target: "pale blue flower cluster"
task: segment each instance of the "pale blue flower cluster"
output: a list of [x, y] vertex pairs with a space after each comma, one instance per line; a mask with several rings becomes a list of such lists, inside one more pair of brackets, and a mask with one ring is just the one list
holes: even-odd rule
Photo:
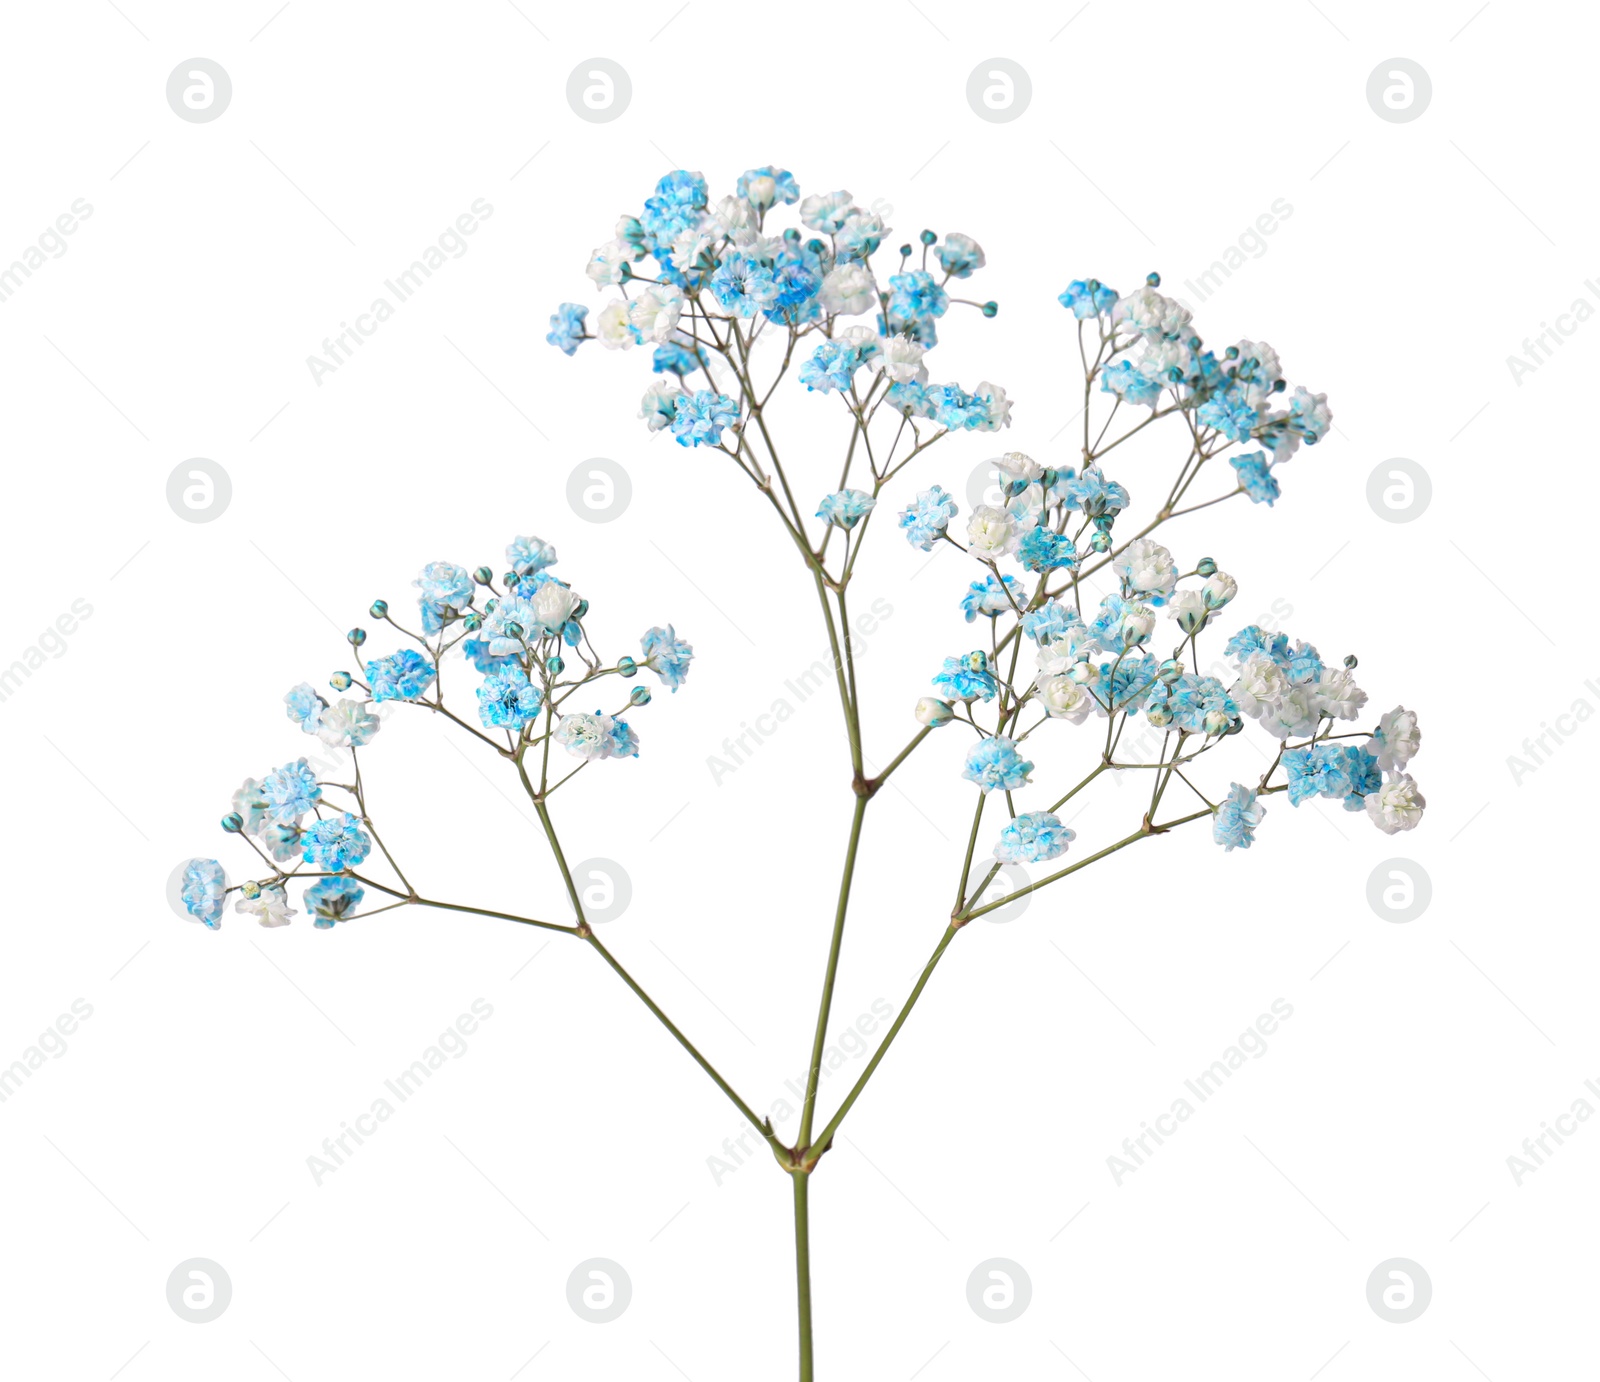
[[1028, 784], [1034, 764], [1022, 758], [1011, 738], [992, 735], [981, 740], [968, 751], [961, 776], [976, 784], [985, 792], [997, 790], [1017, 791]]
[[348, 811], [338, 815], [317, 820], [303, 834], [303, 857], [305, 862], [323, 870], [338, 872], [360, 865], [371, 851], [371, 836], [362, 829], [358, 818]]
[[314, 917], [313, 926], [319, 929], [331, 929], [336, 923], [348, 920], [365, 897], [365, 890], [355, 879], [347, 876], [334, 876], [320, 879], [305, 890], [304, 901], [307, 911]]
[[939, 486], [935, 485], [918, 493], [914, 501], [899, 513], [899, 524], [911, 545], [923, 551], [928, 551], [945, 535], [950, 521], [958, 512], [956, 501]]
[[196, 858], [189, 861], [182, 874], [180, 897], [189, 914], [212, 929], [219, 929], [221, 916], [225, 906], [227, 888], [224, 870], [217, 860]]
[[1018, 814], [1002, 828], [1000, 838], [993, 850], [993, 857], [1004, 863], [1042, 863], [1066, 853], [1069, 844], [1075, 837], [1075, 832], [1065, 827], [1054, 813], [1041, 811]]
[[365, 670], [373, 701], [400, 700], [417, 701], [435, 680], [436, 672], [434, 665], [413, 649], [402, 649], [390, 656], [367, 662]]
[[640, 639], [644, 664], [657, 674], [665, 685], [674, 693], [684, 684], [693, 655], [692, 645], [678, 638], [673, 627], [670, 623], [665, 628], [652, 627]]
[[853, 489], [845, 489], [826, 496], [822, 500], [816, 513], [817, 517], [832, 525], [849, 532], [876, 506], [876, 499], [862, 491]]
[[974, 651], [961, 658], [947, 657], [940, 672], [932, 679], [933, 686], [945, 700], [969, 703], [980, 700], [988, 702], [998, 694], [998, 685], [989, 667], [987, 655], [981, 651]]
[[1258, 803], [1256, 792], [1236, 783], [1232, 783], [1228, 794], [1219, 805], [1213, 819], [1213, 840], [1229, 853], [1235, 848], [1249, 849], [1254, 840], [1254, 831], [1266, 814], [1265, 808]]

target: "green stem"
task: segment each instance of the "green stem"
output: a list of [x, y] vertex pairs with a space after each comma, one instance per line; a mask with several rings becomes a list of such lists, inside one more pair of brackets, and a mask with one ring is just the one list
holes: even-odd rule
[[810, 1176], [801, 1170], [793, 1173], [799, 1344], [799, 1382], [813, 1382], [814, 1375], [812, 1333], [812, 1312], [810, 1270], [808, 1197]]

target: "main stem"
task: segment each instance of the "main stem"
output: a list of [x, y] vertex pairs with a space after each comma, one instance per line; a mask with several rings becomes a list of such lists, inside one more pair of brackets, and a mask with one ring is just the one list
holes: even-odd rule
[[790, 1173], [793, 1182], [796, 1256], [799, 1347], [799, 1382], [814, 1382], [813, 1356], [809, 1234], [809, 1211], [808, 1200], [810, 1175], [802, 1169]]

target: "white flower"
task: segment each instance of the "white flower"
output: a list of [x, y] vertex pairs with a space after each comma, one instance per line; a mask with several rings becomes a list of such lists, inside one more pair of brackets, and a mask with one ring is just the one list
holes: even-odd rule
[[633, 248], [621, 240], [613, 240], [594, 249], [585, 272], [598, 286], [614, 286], [622, 282], [622, 268], [633, 261]]
[[800, 204], [799, 212], [802, 223], [811, 229], [823, 234], [834, 234], [841, 228], [854, 208], [849, 191], [837, 190], [826, 194], [815, 194], [805, 197]]
[[903, 336], [896, 335], [879, 341], [879, 353], [871, 360], [872, 369], [884, 371], [893, 383], [925, 383], [929, 373], [923, 363], [926, 347]]
[[1178, 574], [1170, 551], [1163, 546], [1148, 539], [1141, 538], [1131, 541], [1114, 564], [1114, 568], [1121, 577], [1127, 588], [1136, 594], [1163, 597], [1171, 593], [1176, 585]]
[[649, 431], [654, 432], [662, 430], [673, 422], [679, 400], [684, 396], [682, 391], [668, 384], [663, 380], [656, 380], [648, 388], [642, 398], [639, 417], [647, 420]]
[[1365, 750], [1374, 756], [1380, 769], [1402, 771], [1421, 746], [1417, 714], [1398, 706], [1380, 718], [1376, 734], [1364, 746]]
[[678, 269], [686, 271], [695, 266], [703, 256], [709, 257], [713, 239], [705, 229], [691, 228], [680, 233], [671, 243], [669, 251], [673, 263]]
[[1095, 707], [1095, 702], [1086, 688], [1065, 674], [1040, 675], [1036, 681], [1040, 703], [1050, 717], [1064, 719], [1073, 724], [1081, 724]]
[[982, 505], [973, 511], [968, 525], [969, 549], [975, 555], [996, 558], [1016, 551], [1024, 534], [1018, 519], [1009, 510], [987, 505]]
[[1218, 610], [1230, 603], [1237, 594], [1238, 586], [1232, 577], [1217, 570], [1203, 585], [1201, 593], [1207, 608], [1211, 610]]
[[1156, 622], [1156, 617], [1153, 610], [1146, 606], [1135, 606], [1125, 611], [1120, 622], [1121, 635], [1125, 645], [1141, 644], [1149, 639], [1153, 634]]
[[1185, 590], [1174, 593], [1167, 606], [1169, 617], [1177, 620], [1185, 635], [1194, 633], [1204, 627], [1208, 619], [1210, 611], [1200, 591]]
[[322, 742], [334, 747], [359, 747], [369, 744], [381, 726], [381, 720], [369, 711], [367, 703], [341, 698], [337, 703], [323, 711], [317, 733]]
[[1030, 484], [1041, 480], [1043, 469], [1031, 457], [1019, 452], [1009, 452], [990, 462], [1003, 477], [1010, 481], [1023, 481]]
[[1421, 820], [1426, 802], [1410, 775], [1391, 773], [1382, 787], [1366, 796], [1365, 807], [1367, 813], [1380, 830], [1389, 835], [1414, 828]]
[[1118, 300], [1113, 309], [1112, 318], [1115, 323], [1125, 323], [1135, 330], [1150, 336], [1174, 336], [1192, 320], [1190, 311], [1174, 300], [1166, 298], [1152, 287], [1145, 286]]
[[675, 331], [683, 305], [683, 295], [675, 286], [668, 284], [648, 285], [640, 296], [632, 300], [629, 309], [629, 322], [641, 336], [658, 344], [669, 340]]
[[1319, 722], [1316, 687], [1310, 685], [1288, 686], [1279, 702], [1262, 713], [1260, 719], [1262, 726], [1276, 737], [1283, 739], [1312, 733]]
[[727, 195], [720, 199], [716, 206], [709, 214], [725, 236], [731, 236], [734, 232], [754, 228], [758, 221], [756, 209], [748, 200], [731, 195]]
[[1345, 720], [1354, 720], [1368, 699], [1367, 693], [1355, 685], [1354, 676], [1350, 669], [1341, 667], [1333, 669], [1325, 669], [1315, 685], [1317, 706], [1321, 712]]
[[825, 312], [837, 315], [858, 315], [873, 310], [878, 304], [876, 285], [871, 272], [864, 263], [854, 261], [834, 267], [824, 277], [820, 291], [820, 299]]
[[1254, 654], [1241, 665], [1239, 679], [1232, 690], [1232, 695], [1242, 711], [1258, 719], [1274, 714], [1282, 705], [1291, 688], [1287, 675], [1272, 658], [1264, 654]]
[[937, 727], [947, 723], [954, 717], [954, 711], [949, 703], [932, 696], [924, 696], [919, 699], [915, 708], [915, 716], [919, 723], [929, 727]]
[[601, 312], [598, 319], [597, 337], [607, 349], [630, 349], [636, 342], [636, 336], [629, 319], [629, 303], [623, 300], [617, 300], [608, 304]]
[[235, 906], [236, 911], [245, 915], [255, 916], [261, 925], [268, 928], [287, 925], [295, 913], [288, 906], [285, 892], [281, 886], [270, 886], [262, 889], [253, 897], [241, 896]]
[[532, 595], [530, 603], [540, 630], [547, 634], [558, 635], [580, 602], [580, 597], [571, 589], [552, 579], [547, 581]]
[[1008, 399], [1004, 388], [986, 381], [980, 381], [973, 391], [973, 399], [986, 402], [988, 406], [988, 419], [975, 430], [994, 431], [1009, 425], [1012, 405]]
[[591, 761], [604, 759], [612, 756], [613, 742], [610, 733], [611, 717], [581, 712], [562, 715], [553, 738], [573, 756]]

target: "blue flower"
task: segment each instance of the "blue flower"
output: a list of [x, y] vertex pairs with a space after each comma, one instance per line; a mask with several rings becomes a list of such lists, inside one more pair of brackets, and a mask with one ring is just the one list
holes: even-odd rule
[[1080, 320], [1110, 311], [1119, 297], [1117, 291], [1095, 281], [1073, 280], [1058, 297], [1058, 301]]
[[543, 690], [531, 683], [527, 674], [519, 665], [508, 665], [491, 671], [477, 690], [480, 719], [486, 728], [520, 729], [536, 718], [543, 704]]
[[545, 339], [550, 345], [554, 346], [570, 357], [586, 337], [585, 322], [589, 311], [586, 307], [572, 303], [562, 303], [550, 318], [550, 330]]
[[932, 679], [932, 684], [945, 700], [969, 703], [980, 699], [987, 703], [999, 693], [996, 680], [988, 668], [987, 654], [975, 651], [961, 658], [947, 657], [944, 661], [942, 670]]
[[299, 724], [303, 732], [313, 734], [317, 732], [322, 711], [327, 703], [309, 684], [304, 682], [292, 688], [283, 698], [288, 718]]
[[875, 507], [876, 499], [862, 491], [851, 489], [845, 489], [826, 496], [822, 500], [815, 516], [849, 532]]
[[1257, 793], [1237, 783], [1232, 783], [1227, 797], [1218, 806], [1213, 821], [1213, 840], [1230, 853], [1235, 847], [1248, 849], [1254, 841], [1254, 828], [1258, 826], [1266, 813], [1265, 808], [1258, 804]]
[[188, 913], [211, 929], [220, 929], [220, 918], [225, 906], [226, 888], [225, 872], [219, 862], [213, 859], [195, 859], [189, 861], [183, 872], [180, 897]]
[[1145, 704], [1146, 713], [1160, 709], [1170, 713], [1170, 723], [1189, 733], [1207, 735], [1221, 734], [1240, 717], [1239, 708], [1219, 681], [1212, 677], [1198, 677], [1185, 672], [1173, 685], [1158, 684], [1151, 689]]
[[936, 249], [936, 254], [941, 266], [949, 276], [960, 279], [968, 278], [976, 270], [983, 267], [987, 261], [980, 245], [970, 237], [959, 233], [949, 233]]
[[680, 446], [717, 445], [723, 432], [738, 419], [739, 408], [730, 397], [708, 390], [701, 390], [691, 394], [686, 394], [679, 400], [671, 425], [676, 440]]
[[1028, 596], [1016, 577], [1009, 575], [999, 578], [992, 574], [981, 581], [972, 582], [962, 599], [961, 606], [967, 622], [971, 623], [981, 614], [993, 617], [1025, 606]]
[[474, 594], [474, 585], [471, 575], [463, 568], [448, 562], [438, 561], [427, 564], [413, 584], [421, 592], [419, 599], [423, 632], [436, 633], [442, 628], [448, 614], [459, 614], [471, 605]]
[[771, 270], [741, 253], [735, 252], [725, 257], [711, 277], [709, 286], [722, 307], [737, 316], [747, 318], [774, 304], [779, 290]]
[[1042, 863], [1066, 853], [1069, 842], [1075, 838], [1075, 832], [1065, 827], [1053, 813], [1041, 811], [1021, 814], [1003, 826], [999, 841], [994, 848], [992, 856], [1004, 863]]
[[831, 339], [819, 345], [811, 357], [802, 364], [798, 373], [798, 380], [810, 390], [823, 392], [846, 391], [852, 387], [856, 371], [862, 367], [869, 355], [859, 344]]
[[323, 793], [305, 757], [267, 773], [261, 784], [261, 793], [266, 805], [266, 818], [278, 822], [294, 822], [301, 816], [311, 811]]
[[747, 171], [740, 176], [736, 185], [736, 196], [748, 201], [759, 210], [765, 210], [776, 204], [792, 204], [799, 199], [799, 188], [792, 173], [771, 165]]
[[1160, 400], [1163, 384], [1159, 378], [1151, 378], [1132, 362], [1125, 358], [1116, 361], [1102, 371], [1102, 391], [1115, 394], [1131, 406], [1155, 406]]
[[1316, 682], [1324, 671], [1324, 666], [1315, 647], [1298, 640], [1283, 664], [1291, 682], [1297, 685], [1303, 685]]
[[1362, 809], [1364, 797], [1382, 786], [1382, 775], [1373, 756], [1361, 747], [1327, 743], [1291, 750], [1283, 755], [1283, 763], [1288, 776], [1288, 798], [1294, 806], [1317, 796], [1341, 800], [1349, 811]]
[[414, 650], [402, 649], [389, 657], [367, 662], [365, 670], [373, 700], [380, 701], [393, 699], [416, 700], [436, 678], [434, 666]]
[[353, 879], [346, 877], [331, 877], [321, 879], [308, 887], [304, 895], [304, 905], [314, 918], [313, 925], [320, 929], [330, 929], [337, 923], [347, 920], [364, 899], [364, 888]]
[[360, 827], [357, 817], [347, 812], [337, 816], [318, 820], [303, 834], [304, 861], [320, 869], [337, 872], [359, 865], [371, 850], [371, 838]]
[[1029, 611], [1022, 616], [1022, 628], [1023, 634], [1042, 646], [1050, 644], [1064, 638], [1076, 628], [1087, 633], [1080, 617], [1057, 600], [1052, 599], [1037, 609]]
[[636, 757], [639, 753], [639, 741], [634, 731], [622, 720], [612, 718], [605, 731], [610, 745], [604, 757]]
[[978, 784], [984, 792], [1000, 789], [1014, 792], [1027, 784], [1034, 764], [1020, 757], [1012, 740], [1006, 737], [994, 736], [982, 740], [968, 752], [962, 774], [963, 778]]
[[1241, 398], [1228, 394], [1219, 393], [1200, 406], [1196, 415], [1201, 425], [1214, 428], [1236, 442], [1246, 442], [1259, 420], [1259, 413]]
[[1079, 564], [1076, 548], [1072, 540], [1063, 534], [1058, 534], [1041, 525], [1033, 528], [1023, 539], [1016, 554], [1018, 559], [1028, 571], [1042, 572], [1060, 568], [1073, 569]]
[[820, 317], [820, 307], [815, 300], [820, 292], [822, 277], [817, 267], [802, 259], [783, 259], [776, 265], [773, 275], [775, 292], [772, 302], [764, 309], [768, 318], [796, 325]]
[[542, 571], [558, 561], [555, 548], [538, 537], [517, 536], [508, 544], [505, 554], [510, 569], [520, 578]]
[[890, 323], [894, 330], [931, 318], [942, 316], [948, 310], [949, 298], [932, 274], [924, 270], [890, 276], [889, 283], [891, 294], [889, 304]]
[[1287, 637], [1281, 633], [1270, 634], [1257, 625], [1250, 625], [1241, 630], [1225, 645], [1224, 654], [1241, 663], [1258, 654], [1268, 656], [1281, 667], [1287, 669], [1289, 661], [1289, 651]]
[[1135, 657], [1125, 656], [1118, 661], [1114, 659], [1098, 664], [1096, 682], [1091, 688], [1097, 698], [1099, 708], [1103, 713], [1109, 707], [1110, 713], [1135, 712], [1140, 709], [1156, 685], [1157, 660], [1148, 654]]
[[918, 493], [914, 502], [899, 513], [899, 526], [905, 533], [909, 543], [923, 551], [931, 550], [935, 542], [944, 536], [950, 521], [957, 514], [957, 503], [939, 485]]
[[1069, 509], [1083, 512], [1090, 517], [1115, 516], [1131, 503], [1127, 490], [1118, 483], [1107, 481], [1098, 466], [1090, 465], [1079, 475], [1071, 475], [1059, 486], [1063, 500]]
[[480, 673], [487, 673], [498, 667], [509, 665], [519, 665], [519, 659], [513, 655], [496, 655], [490, 652], [492, 639], [469, 639], [462, 642], [463, 653]]
[[691, 350], [680, 344], [670, 342], [656, 347], [652, 357], [652, 370], [656, 373], [672, 373], [682, 378], [700, 368], [702, 363]]
[[1266, 503], [1270, 508], [1280, 493], [1279, 483], [1273, 475], [1265, 451], [1230, 457], [1230, 463], [1237, 473], [1239, 484], [1254, 503]]
[[677, 638], [673, 625], [669, 624], [666, 628], [652, 627], [640, 639], [644, 663], [674, 692], [685, 682], [693, 654], [693, 646]]

